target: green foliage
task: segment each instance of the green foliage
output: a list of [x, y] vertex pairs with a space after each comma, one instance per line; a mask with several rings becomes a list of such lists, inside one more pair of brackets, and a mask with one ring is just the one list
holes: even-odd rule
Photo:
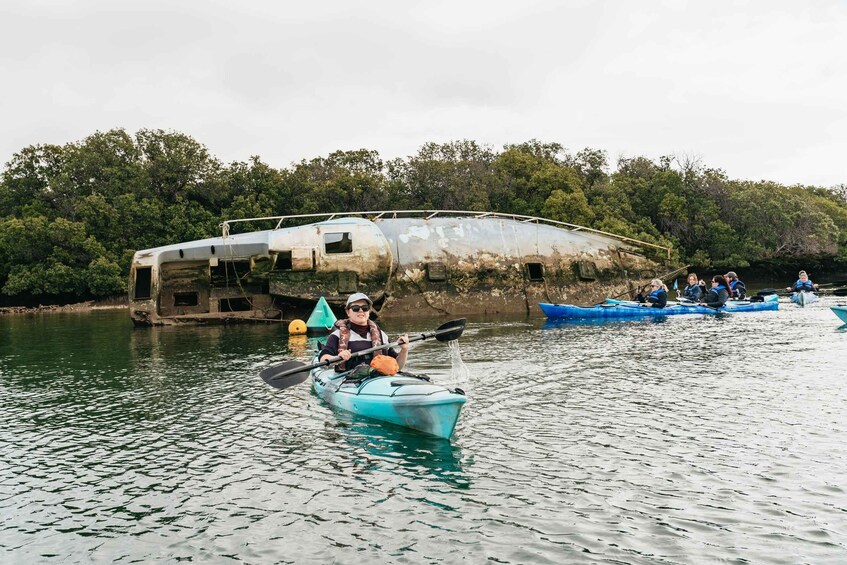
[[[737, 268], [759, 261], [819, 256], [847, 265], [847, 185], [826, 188], [732, 181], [719, 169], [704, 168], [695, 159], [663, 157], [655, 161], [643, 157], [621, 158], [611, 173], [605, 151], [588, 148], [571, 155], [560, 144], [531, 140], [496, 151], [469, 140], [426, 144], [414, 155], [385, 162], [373, 150], [338, 151], [279, 170], [254, 157], [225, 166], [201, 144], [183, 133], [144, 129], [133, 135], [117, 129], [91, 135], [76, 143], [30, 146], [13, 155], [0, 175], [0, 292], [8, 296], [105, 296], [124, 293], [131, 258], [135, 250], [218, 235], [223, 220], [311, 213], [401, 209], [454, 209], [492, 211], [544, 217], [673, 248], [674, 258], [702, 266]], [[238, 231], [271, 227], [268, 221], [236, 225]]]

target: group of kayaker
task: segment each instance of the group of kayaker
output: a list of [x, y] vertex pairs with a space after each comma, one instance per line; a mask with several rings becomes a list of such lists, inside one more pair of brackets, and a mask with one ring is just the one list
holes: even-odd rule
[[[737, 272], [730, 271], [723, 275], [716, 275], [711, 278], [711, 289], [706, 289], [706, 282], [699, 278], [695, 272], [687, 275], [687, 284], [678, 295], [681, 300], [715, 308], [723, 307], [728, 300], [745, 300], [747, 296], [746, 284], [738, 278]], [[651, 291], [647, 294], [643, 294], [647, 287], [638, 292], [636, 299], [643, 304], [658, 308], [664, 308], [667, 304], [668, 287], [659, 279], [653, 279], [649, 284]], [[791, 287], [786, 287], [785, 291], [798, 292], [813, 292], [818, 289], [818, 285], [812, 283], [805, 271], [800, 271], [798, 280]]]
[[[687, 278], [687, 285], [679, 295], [683, 300], [715, 308], [723, 306], [729, 300], [744, 300], [746, 296], [746, 287], [733, 270], [724, 275], [716, 275], [711, 278], [711, 289], [706, 289], [706, 283], [698, 277], [696, 273], [690, 273]], [[653, 279], [649, 284], [651, 291], [646, 296], [642, 290], [635, 296], [639, 302], [658, 308], [664, 308], [667, 304], [667, 297], [668, 287], [659, 279]]]
[[[334, 329], [320, 353], [320, 362], [335, 357], [341, 357], [343, 361], [335, 367], [338, 372], [350, 368], [346, 366], [353, 354], [375, 346], [388, 343], [388, 336], [370, 318], [370, 311], [373, 305], [371, 300], [365, 293], [353, 293], [346, 302], [345, 311], [348, 317], [337, 322]], [[678, 293], [680, 300], [716, 308], [722, 307], [730, 300], [744, 300], [746, 296], [746, 287], [733, 270], [723, 275], [714, 275], [711, 279], [711, 288], [706, 290], [706, 283], [695, 273], [688, 273], [686, 286]], [[649, 284], [650, 292], [646, 294], [647, 286], [636, 294], [637, 301], [655, 308], [665, 308], [668, 301], [668, 287], [659, 279], [652, 279]], [[398, 369], [402, 369], [407, 360], [409, 348], [409, 339], [406, 334], [397, 339], [400, 346], [399, 352], [390, 347], [380, 353], [395, 359]], [[812, 292], [818, 289], [818, 285], [812, 283], [805, 271], [800, 271], [798, 281], [784, 290], [794, 292]], [[375, 355], [371, 354], [358, 357], [358, 363], [371, 363]]]

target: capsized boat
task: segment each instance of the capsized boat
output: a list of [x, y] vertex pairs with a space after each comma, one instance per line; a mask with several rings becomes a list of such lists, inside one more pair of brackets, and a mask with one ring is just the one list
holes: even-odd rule
[[847, 325], [847, 304], [837, 304], [839, 305], [832, 306], [831, 309], [836, 316], [843, 322]]
[[791, 301], [803, 307], [814, 303], [818, 301], [819, 299], [818, 295], [812, 292], [800, 291], [801, 292], [794, 293], [791, 297]]
[[539, 303], [539, 306], [548, 318], [575, 319], [600, 318], [605, 319], [620, 319], [654, 317], [660, 317], [672, 315], [699, 314], [709, 314], [763, 311], [778, 309], [778, 302], [774, 301], [753, 302], [745, 301], [730, 301], [724, 307], [714, 308], [692, 304], [677, 303], [663, 308], [655, 308], [637, 303], [609, 303], [588, 307], [564, 304]]
[[359, 377], [356, 369], [343, 373], [336, 373], [334, 368], [321, 367], [311, 370], [313, 387], [317, 395], [333, 407], [366, 417], [413, 429], [434, 436], [447, 439], [452, 435], [466, 398], [461, 389], [450, 389], [433, 383], [426, 377], [408, 374], [400, 374], [389, 376], [367, 374]]

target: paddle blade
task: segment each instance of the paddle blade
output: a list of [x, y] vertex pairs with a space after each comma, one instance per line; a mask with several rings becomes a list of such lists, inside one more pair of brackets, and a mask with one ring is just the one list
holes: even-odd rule
[[466, 319], [462, 318], [445, 323], [435, 330], [435, 336], [438, 341], [444, 342], [456, 340], [461, 336], [464, 330], [466, 322]]
[[847, 296], [847, 288], [843, 289], [836, 289], [832, 291], [832, 294], [836, 296]]
[[260, 372], [260, 377], [269, 385], [279, 389], [284, 389], [304, 382], [308, 377], [311, 366], [295, 361], [288, 361], [266, 368]]

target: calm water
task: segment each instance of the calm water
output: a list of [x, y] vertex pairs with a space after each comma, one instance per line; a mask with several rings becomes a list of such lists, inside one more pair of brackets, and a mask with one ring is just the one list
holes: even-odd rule
[[[289, 339], [276, 327], [133, 329], [124, 311], [0, 317], [0, 563], [124, 563], [161, 561], [289, 563], [847, 563], [847, 333], [824, 302], [804, 309], [782, 302], [780, 312], [604, 324], [551, 324], [542, 319], [470, 322], [461, 341], [462, 358], [470, 371], [469, 398], [452, 443], [332, 412], [313, 395], [306, 383], [281, 392], [264, 385], [256, 373], [270, 362], [308, 358], [310, 343]], [[453, 380], [449, 348], [426, 340], [412, 350], [410, 368], [442, 381]], [[410, 325], [385, 325], [393, 337], [399, 330], [428, 331], [445, 320], [422, 320]]]

